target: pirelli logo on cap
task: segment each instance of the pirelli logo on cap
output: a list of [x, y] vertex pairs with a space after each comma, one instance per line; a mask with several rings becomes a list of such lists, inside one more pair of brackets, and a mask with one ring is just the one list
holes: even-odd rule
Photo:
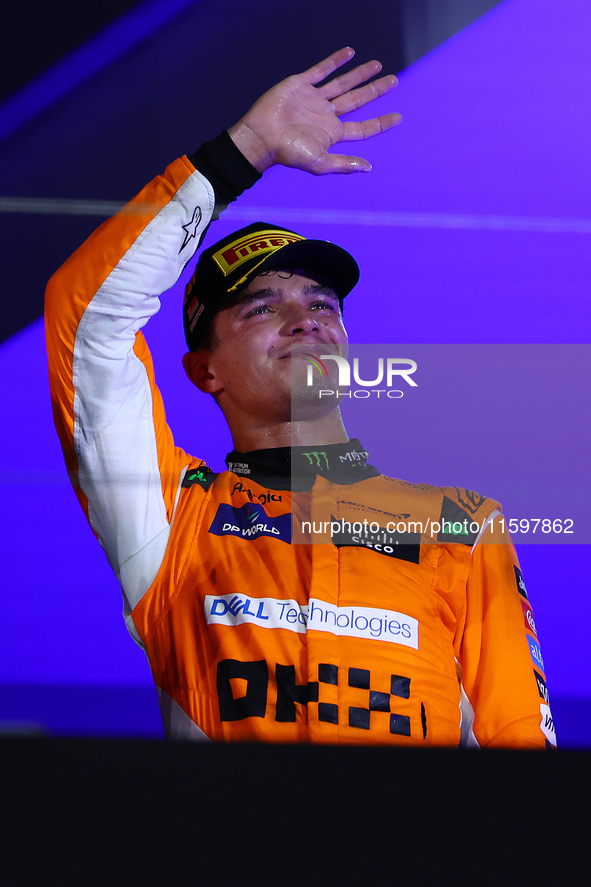
[[222, 272], [226, 276], [250, 259], [261, 256], [266, 253], [273, 252], [293, 242], [305, 240], [302, 236], [288, 232], [283, 232], [276, 229], [269, 229], [260, 231], [242, 238], [214, 253], [212, 257]]

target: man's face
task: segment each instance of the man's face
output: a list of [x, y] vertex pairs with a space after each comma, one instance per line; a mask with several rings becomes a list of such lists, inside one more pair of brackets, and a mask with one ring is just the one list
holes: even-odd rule
[[[317, 372], [313, 388], [306, 384], [309, 363], [302, 355], [340, 354], [346, 357], [347, 339], [338, 298], [331, 288], [321, 285], [302, 270], [277, 269], [265, 272], [253, 280], [232, 303], [218, 312], [214, 319], [214, 336], [218, 341], [209, 359], [209, 368], [218, 387], [214, 392], [228, 419], [238, 411], [255, 419], [278, 421], [290, 421], [294, 419], [316, 418], [335, 408], [335, 402], [318, 396], [318, 387], [330, 387], [328, 380], [320, 381]], [[337, 364], [330, 360], [331, 370]]]

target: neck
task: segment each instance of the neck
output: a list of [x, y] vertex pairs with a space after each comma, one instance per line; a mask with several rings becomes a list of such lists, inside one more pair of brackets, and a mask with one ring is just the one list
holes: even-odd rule
[[319, 418], [294, 421], [258, 422], [249, 418], [248, 424], [229, 422], [235, 450], [244, 453], [278, 447], [321, 445], [344, 443], [349, 440], [339, 409]]
[[368, 454], [356, 438], [343, 443], [329, 444], [318, 444], [259, 449], [254, 451], [242, 452], [235, 450], [227, 455], [226, 462], [228, 469], [240, 478], [247, 478], [269, 489], [280, 490], [290, 490], [294, 492], [311, 491], [319, 475], [334, 484], [348, 485], [379, 476], [379, 470], [367, 463]]

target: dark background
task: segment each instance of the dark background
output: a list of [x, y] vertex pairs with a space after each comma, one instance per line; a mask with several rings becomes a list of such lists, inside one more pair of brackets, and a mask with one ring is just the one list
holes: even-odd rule
[[[273, 0], [229, 4], [208, 0], [198, 0], [179, 15], [186, 39], [178, 48], [176, 66], [164, 63], [153, 36], [155, 56], [152, 81], [136, 82], [123, 96], [114, 80], [112, 114], [93, 106], [92, 84], [86, 83], [76, 128], [60, 123], [59, 107], [48, 109], [0, 143], [0, 196], [126, 201], [175, 156], [196, 150], [200, 143], [233, 124], [265, 89], [294, 72], [304, 69], [343, 45], [353, 45], [359, 61], [378, 57], [387, 71], [397, 73], [496, 5], [499, 0], [322, 0], [302, 0], [282, 8]], [[41, 315], [46, 280], [97, 226], [97, 216], [58, 215], [23, 212], [0, 212], [3, 306], [0, 322], [0, 340], [6, 339]], [[106, 26], [138, 5], [124, 0], [107, 0], [90, 6], [69, 0], [59, 0], [35, 10], [13, 0], [3, 5], [3, 50], [0, 54], [0, 101], [17, 93]], [[70, 94], [61, 104], [77, 100]], [[35, 261], [30, 260], [33, 245]]]

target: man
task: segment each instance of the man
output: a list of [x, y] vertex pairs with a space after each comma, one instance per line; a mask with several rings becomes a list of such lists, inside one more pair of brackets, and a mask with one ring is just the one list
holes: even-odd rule
[[[318, 174], [368, 171], [364, 159], [326, 153], [338, 141], [366, 138], [393, 127], [400, 118], [394, 113], [360, 123], [341, 123], [340, 116], [394, 87], [395, 76], [364, 83], [382, 67], [373, 61], [320, 86], [315, 86], [354, 55], [347, 47], [300, 75], [288, 78], [263, 96], [237, 125], [190, 157], [176, 160], [123, 210], [99, 228], [49, 282], [47, 301], [47, 337], [55, 418], [69, 471], [83, 508], [122, 585], [128, 628], [148, 656], [160, 699], [166, 734], [176, 738], [405, 745], [474, 745], [542, 748], [555, 742], [542, 663], [526, 592], [512, 545], [504, 534], [498, 504], [467, 490], [416, 485], [380, 476], [358, 440], [347, 438], [335, 398], [319, 398], [318, 377], [308, 386], [308, 367], [324, 357], [345, 357], [347, 340], [340, 308], [359, 277], [356, 263], [343, 249], [261, 222], [233, 234], [203, 252], [185, 298], [186, 371], [198, 388], [213, 395], [229, 423], [235, 446], [221, 475], [173, 444], [141, 330], [196, 249], [214, 215], [276, 162]], [[336, 390], [336, 361], [328, 359], [332, 388]]]

